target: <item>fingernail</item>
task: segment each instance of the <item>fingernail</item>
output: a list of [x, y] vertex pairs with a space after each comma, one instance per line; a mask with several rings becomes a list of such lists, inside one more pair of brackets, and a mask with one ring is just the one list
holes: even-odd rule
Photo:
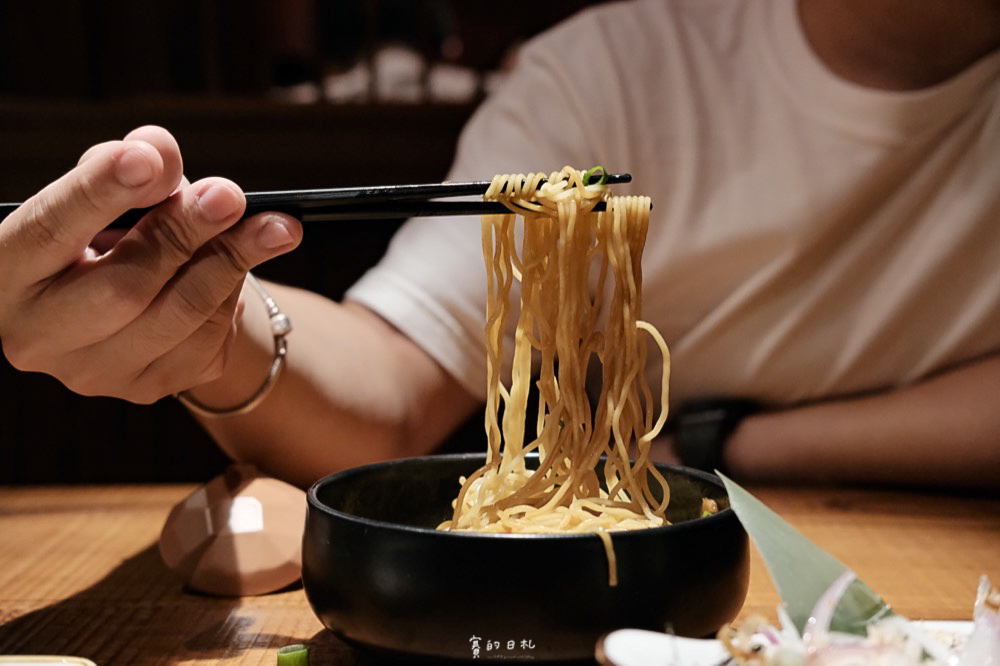
[[285, 225], [284, 222], [278, 219], [268, 219], [259, 231], [257, 236], [259, 245], [264, 248], [270, 250], [276, 250], [294, 243], [294, 239]]
[[141, 150], [134, 147], [129, 147], [118, 158], [115, 168], [116, 177], [121, 184], [127, 187], [138, 187], [148, 183], [155, 177], [155, 171], [149, 157]]
[[229, 188], [223, 185], [216, 184], [209, 186], [197, 195], [198, 206], [209, 219], [218, 220], [226, 219], [237, 213], [242, 203], [239, 197]]

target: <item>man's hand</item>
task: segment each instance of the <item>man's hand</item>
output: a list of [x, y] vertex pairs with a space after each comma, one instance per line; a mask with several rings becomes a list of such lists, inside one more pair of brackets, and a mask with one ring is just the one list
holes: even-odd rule
[[[301, 224], [287, 216], [269, 212], [240, 221], [246, 204], [241, 190], [230, 181], [212, 177], [190, 184], [183, 178], [182, 157], [173, 136], [161, 128], [143, 127], [118, 140], [89, 148], [75, 168], [24, 203], [0, 224], [0, 334], [6, 358], [18, 369], [50, 373], [72, 390], [85, 395], [109, 395], [144, 404], [220, 377], [238, 327], [240, 290], [247, 272], [256, 265], [295, 248], [301, 239]], [[161, 203], [124, 234], [104, 231], [110, 222], [128, 210]]]

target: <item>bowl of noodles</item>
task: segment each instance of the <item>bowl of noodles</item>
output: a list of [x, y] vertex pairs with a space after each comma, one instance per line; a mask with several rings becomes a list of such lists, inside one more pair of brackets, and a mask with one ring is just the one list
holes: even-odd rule
[[[670, 630], [682, 636], [708, 637], [736, 616], [745, 598], [749, 568], [748, 540], [717, 477], [680, 467], [657, 466], [671, 488], [667, 526], [611, 532], [612, 561], [601, 539], [591, 533], [514, 534], [439, 530], [451, 517], [459, 479], [471, 475], [485, 463], [483, 454], [451, 454], [399, 460], [352, 469], [322, 479], [310, 489], [303, 552], [303, 584], [310, 604], [323, 625], [350, 643], [378, 650], [437, 659], [501, 658], [552, 661], [593, 658], [595, 645], [603, 634], [624, 627]], [[705, 500], [715, 503], [719, 511], [703, 517]], [[617, 581], [612, 586], [609, 568], [614, 567]]]
[[[485, 455], [425, 457], [384, 463], [342, 472], [321, 480], [311, 488], [303, 555], [303, 578], [307, 595], [322, 623], [350, 641], [396, 652], [439, 658], [575, 659], [592, 657], [598, 636], [621, 627], [667, 629], [685, 636], [708, 636], [734, 617], [743, 602], [748, 578], [747, 538], [717, 477], [652, 463], [652, 445], [668, 419], [669, 347], [655, 326], [642, 318], [642, 256], [652, 205], [647, 196], [611, 196], [602, 168], [582, 171], [567, 167], [558, 173], [495, 176], [483, 198], [502, 203], [507, 211], [482, 217], [482, 245], [487, 287], [483, 338], [486, 358]], [[528, 418], [529, 399], [537, 414]]]

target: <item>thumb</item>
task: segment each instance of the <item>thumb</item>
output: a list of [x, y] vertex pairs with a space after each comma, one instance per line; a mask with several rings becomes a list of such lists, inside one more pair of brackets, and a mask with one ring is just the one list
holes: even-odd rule
[[0, 245], [17, 260], [3, 269], [3, 277], [20, 286], [41, 281], [60, 271], [77, 260], [97, 233], [130, 208], [148, 205], [169, 195], [176, 185], [164, 178], [164, 158], [154, 146], [144, 141], [118, 141], [95, 146], [84, 160], [73, 169], [29, 199], [6, 219], [0, 229]]

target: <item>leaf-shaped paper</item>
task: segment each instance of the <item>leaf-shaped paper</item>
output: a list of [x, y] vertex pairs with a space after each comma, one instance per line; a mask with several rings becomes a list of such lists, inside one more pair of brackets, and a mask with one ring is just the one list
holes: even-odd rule
[[[844, 564], [816, 545], [754, 496], [724, 475], [719, 474], [727, 490], [731, 506], [760, 553], [777, 588], [787, 612], [801, 634], [818, 600], [848, 568]], [[865, 583], [856, 578], [847, 589], [837, 606], [830, 626], [830, 630], [864, 635], [869, 624], [893, 613], [891, 608]]]

